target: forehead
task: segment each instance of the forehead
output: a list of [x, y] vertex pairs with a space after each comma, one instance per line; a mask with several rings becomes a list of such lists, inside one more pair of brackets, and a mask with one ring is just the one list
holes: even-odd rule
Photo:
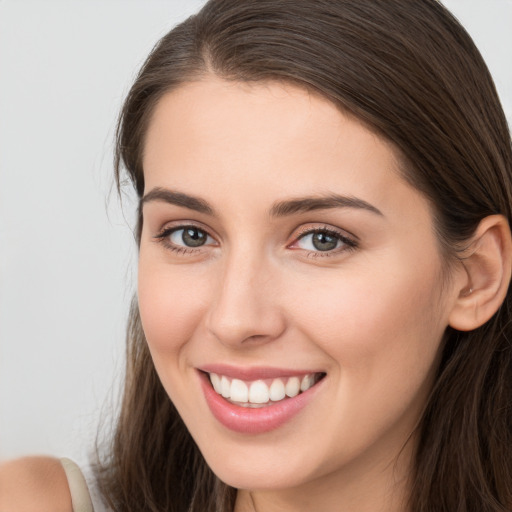
[[397, 155], [391, 144], [368, 129], [361, 122], [344, 113], [327, 99], [297, 86], [275, 82], [261, 83], [228, 82], [217, 78], [209, 77], [203, 80], [186, 84], [166, 94], [157, 104], [148, 128], [143, 162], [146, 188], [145, 192], [155, 187], [163, 187], [210, 196], [213, 202], [222, 200], [224, 196], [239, 197], [247, 207], [249, 198], [258, 198], [261, 202], [266, 196], [297, 195], [335, 193], [362, 196], [366, 200], [383, 204], [396, 202], [397, 195], [418, 194], [401, 178]]

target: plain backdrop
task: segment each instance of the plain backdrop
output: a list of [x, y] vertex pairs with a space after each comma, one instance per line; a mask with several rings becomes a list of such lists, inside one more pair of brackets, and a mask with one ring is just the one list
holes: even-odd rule
[[[100, 421], [108, 427], [123, 369], [125, 319], [136, 281], [136, 254], [132, 231], [134, 200], [127, 192], [122, 208], [112, 184], [112, 139], [117, 113], [136, 71], [155, 42], [175, 24], [202, 6], [201, 0], [0, 0], [0, 459], [33, 453], [48, 453], [84, 461], [92, 446]], [[445, 4], [456, 14], [478, 44], [493, 74], [510, 123], [512, 107], [512, 0], [446, 0]]]

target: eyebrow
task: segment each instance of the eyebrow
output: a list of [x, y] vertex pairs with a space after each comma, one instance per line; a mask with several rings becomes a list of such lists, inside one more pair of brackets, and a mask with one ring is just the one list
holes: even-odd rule
[[[270, 210], [270, 217], [283, 217], [295, 214], [318, 210], [340, 208], [349, 208], [365, 210], [380, 216], [384, 216], [378, 208], [359, 198], [352, 196], [346, 196], [335, 194], [331, 194], [326, 196], [310, 196], [288, 200], [280, 201], [274, 204]], [[174, 191], [160, 187], [156, 187], [146, 194], [140, 201], [140, 205], [153, 201], [160, 201], [199, 212], [208, 215], [215, 216], [215, 210], [203, 199], [180, 192]]]
[[353, 196], [346, 196], [335, 194], [331, 194], [325, 197], [319, 196], [312, 196], [277, 202], [270, 211], [271, 216], [278, 217], [288, 216], [289, 215], [324, 209], [345, 208], [352, 208], [365, 210], [383, 217], [382, 213], [378, 208], [363, 200]]
[[194, 197], [184, 193], [172, 191], [161, 187], [156, 187], [141, 198], [140, 205], [141, 206], [145, 203], [153, 201], [160, 201], [193, 210], [208, 215], [215, 215], [213, 208], [204, 200], [197, 197]]

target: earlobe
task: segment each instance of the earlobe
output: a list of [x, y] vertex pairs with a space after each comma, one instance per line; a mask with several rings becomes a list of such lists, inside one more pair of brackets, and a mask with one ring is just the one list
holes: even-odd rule
[[466, 278], [458, 290], [458, 296], [449, 318], [449, 325], [455, 329], [462, 331], [468, 331], [478, 328], [491, 318], [499, 308], [506, 296], [511, 278], [512, 254], [512, 245], [510, 228], [505, 217], [501, 215], [493, 215], [485, 218], [481, 221], [474, 235], [468, 248], [464, 253], [461, 261], [466, 273]]

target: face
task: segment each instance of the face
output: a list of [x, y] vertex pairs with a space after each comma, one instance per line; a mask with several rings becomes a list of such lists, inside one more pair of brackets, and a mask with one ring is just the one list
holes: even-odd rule
[[447, 284], [428, 201], [400, 177], [395, 152], [390, 145], [324, 99], [294, 86], [273, 83], [243, 84], [209, 77], [169, 93], [159, 101], [148, 129], [144, 158], [145, 189], [138, 289], [141, 318], [155, 367], [165, 388], [213, 471], [224, 481], [238, 488], [277, 489], [383, 471], [392, 464], [415, 425], [430, 387], [438, 349], [455, 295]]

